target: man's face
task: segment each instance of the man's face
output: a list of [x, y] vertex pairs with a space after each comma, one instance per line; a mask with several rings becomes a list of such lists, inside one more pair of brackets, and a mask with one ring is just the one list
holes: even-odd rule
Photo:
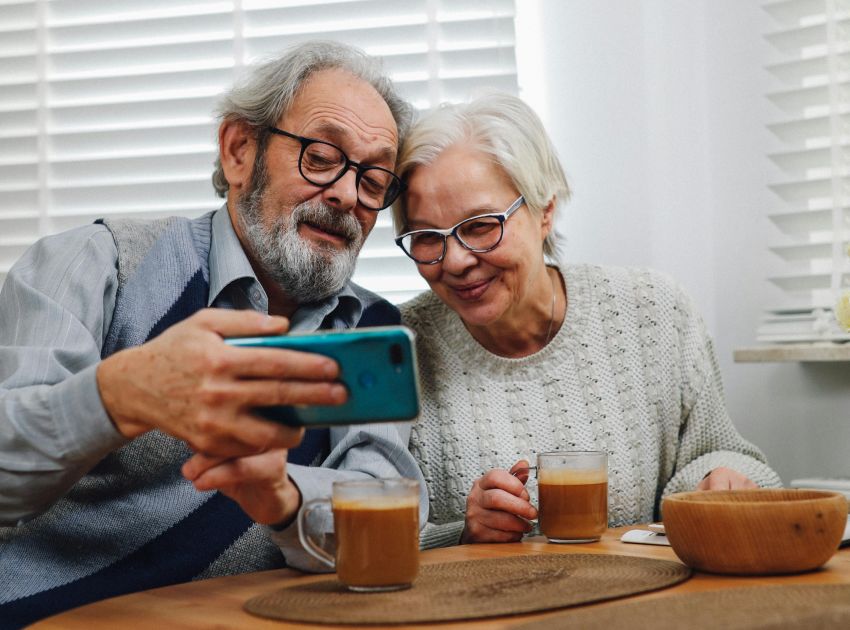
[[[360, 248], [376, 222], [377, 214], [358, 203], [354, 168], [350, 169], [334, 184], [323, 188], [309, 183], [299, 174], [298, 161], [301, 145], [297, 140], [272, 134], [264, 145], [257, 150], [251, 182], [237, 198], [237, 228], [254, 259], [272, 280], [279, 284], [289, 298], [299, 303], [318, 301], [335, 293], [351, 278]], [[339, 147], [355, 162], [393, 169], [398, 142], [395, 122], [385, 102], [370, 85], [341, 70], [327, 70], [316, 73], [310, 78], [277, 126], [293, 134], [330, 142]]]

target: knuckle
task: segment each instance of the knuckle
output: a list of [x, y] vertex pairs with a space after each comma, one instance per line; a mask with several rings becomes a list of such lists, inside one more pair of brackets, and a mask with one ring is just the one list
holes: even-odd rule
[[212, 309], [205, 308], [198, 311], [192, 315], [189, 319], [193, 320], [195, 323], [206, 326], [211, 323], [212, 319]]
[[205, 433], [201, 433], [192, 439], [193, 450], [204, 453], [205, 452], [211, 452], [215, 445], [215, 441], [211, 435]]
[[[222, 404], [226, 398], [226, 392], [210, 383], [205, 383], [198, 388], [197, 397], [200, 404], [207, 407], [216, 407]], [[211, 422], [211, 417], [202, 414], [198, 419], [198, 423], [207, 423]]]
[[487, 509], [492, 509], [494, 506], [494, 500], [491, 492], [487, 491], [482, 493], [481, 498], [479, 503], [482, 508]]
[[203, 362], [207, 372], [214, 375], [221, 375], [227, 372], [231, 366], [231, 362], [226, 353], [212, 351], [208, 351], [204, 353]]
[[198, 439], [202, 439], [206, 440], [217, 434], [219, 429], [217, 419], [210, 414], [202, 413], [197, 416], [195, 423], [195, 427], [198, 434]]
[[277, 452], [274, 457], [270, 458], [264, 467], [264, 471], [268, 474], [269, 478], [274, 479], [278, 478], [285, 470], [286, 466], [286, 451]]

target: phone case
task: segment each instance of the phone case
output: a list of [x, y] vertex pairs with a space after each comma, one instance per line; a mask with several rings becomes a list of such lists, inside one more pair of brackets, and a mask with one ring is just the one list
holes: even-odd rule
[[402, 326], [381, 327], [262, 337], [230, 338], [225, 340], [229, 345], [282, 348], [325, 355], [336, 360], [340, 367], [340, 379], [347, 388], [349, 395], [347, 402], [339, 406], [282, 406], [261, 408], [259, 413], [272, 420], [294, 426], [328, 426], [375, 422], [402, 421], [414, 419], [419, 414], [419, 385], [413, 332]]

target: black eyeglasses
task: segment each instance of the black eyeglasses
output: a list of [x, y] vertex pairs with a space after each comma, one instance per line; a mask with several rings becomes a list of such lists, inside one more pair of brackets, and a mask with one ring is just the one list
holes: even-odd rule
[[343, 150], [333, 144], [320, 140], [296, 135], [274, 127], [268, 127], [269, 131], [298, 141], [301, 145], [298, 164], [300, 174], [308, 182], [319, 187], [328, 187], [343, 177], [350, 168], [356, 168], [355, 182], [358, 200], [362, 206], [370, 210], [378, 211], [390, 206], [403, 190], [403, 183], [392, 171], [376, 166], [368, 166], [350, 160]]
[[501, 241], [504, 233], [504, 222], [524, 204], [524, 197], [520, 195], [505, 212], [480, 215], [468, 218], [447, 229], [425, 229], [412, 231], [398, 236], [394, 241], [409, 257], [419, 264], [431, 265], [441, 262], [446, 254], [448, 237], [453, 235], [465, 249], [478, 253], [484, 253], [495, 249]]

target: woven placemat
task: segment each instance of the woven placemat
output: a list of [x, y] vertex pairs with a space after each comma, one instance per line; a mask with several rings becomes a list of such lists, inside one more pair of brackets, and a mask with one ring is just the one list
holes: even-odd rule
[[412, 589], [387, 593], [351, 593], [334, 578], [286, 587], [251, 599], [244, 606], [247, 611], [260, 616], [292, 621], [332, 624], [402, 624], [483, 618], [548, 610], [617, 598], [671, 586], [688, 579], [691, 570], [677, 562], [604, 554], [546, 554], [424, 565]]
[[818, 630], [850, 628], [850, 585], [791, 585], [787, 586], [765, 586], [704, 592], [616, 604], [599, 608], [575, 610], [515, 626], [513, 630], [564, 630], [577, 629], [588, 630], [620, 628], [651, 628], [655, 630], [669, 630], [685, 628], [689, 630], [713, 630], [720, 628], [727, 630], [750, 629], [772, 630], [793, 629]]

